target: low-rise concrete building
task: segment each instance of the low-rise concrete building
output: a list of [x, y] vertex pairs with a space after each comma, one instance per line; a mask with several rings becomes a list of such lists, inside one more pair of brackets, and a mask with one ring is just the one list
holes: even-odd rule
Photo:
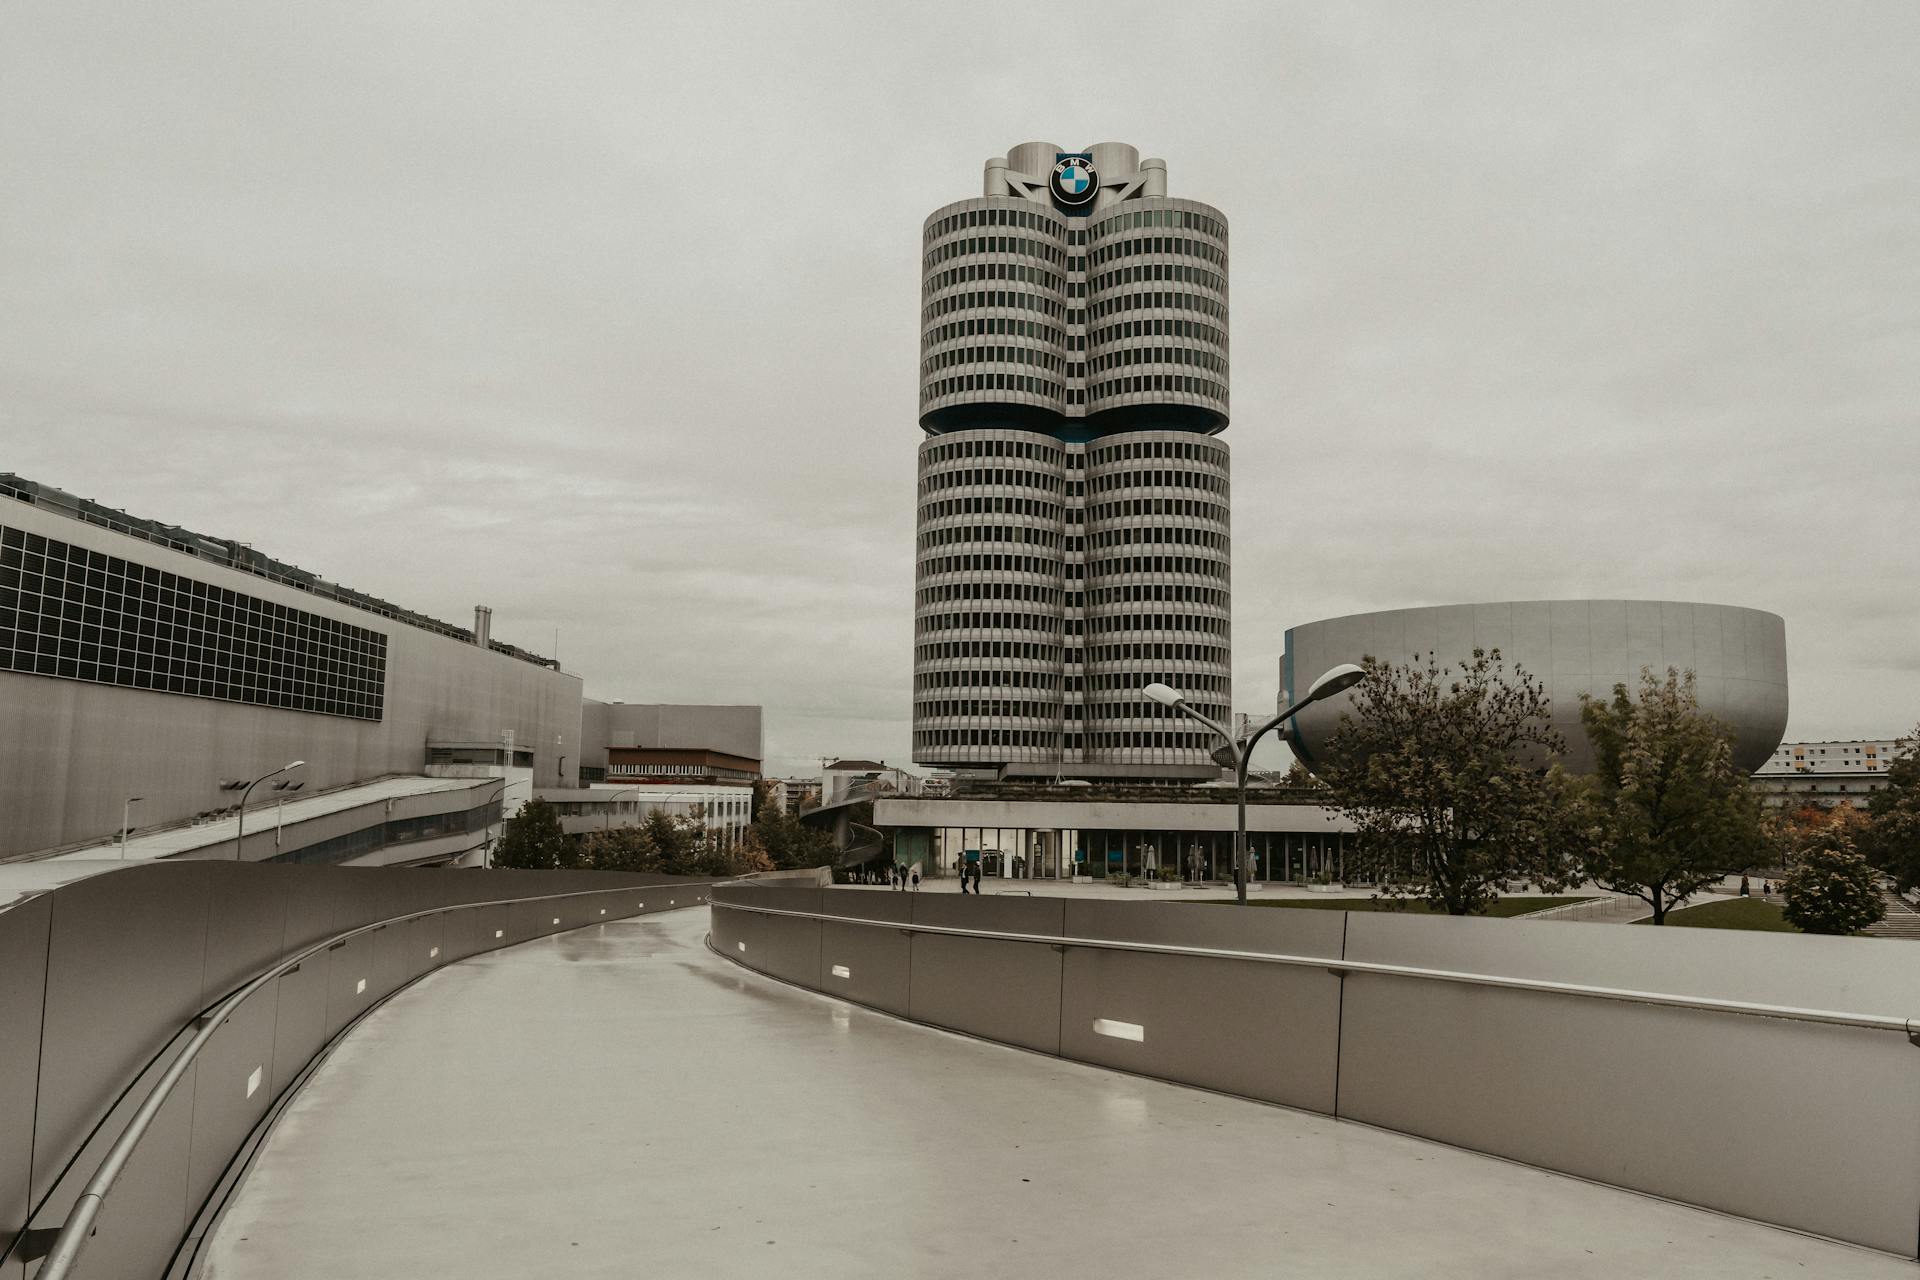
[[[582, 681], [552, 660], [491, 638], [492, 610], [477, 607], [473, 628], [459, 628], [321, 578], [241, 544], [135, 516], [14, 475], [0, 474], [0, 858], [120, 854], [122, 826], [133, 828], [126, 855], [352, 863], [476, 862], [515, 809], [534, 793], [573, 791], [612, 775], [629, 785], [729, 785], [710, 799], [720, 809], [744, 808], [760, 762], [760, 708], [606, 704], [584, 699]], [[241, 843], [239, 804], [249, 804]]]
[[564, 831], [571, 836], [640, 825], [651, 812], [663, 812], [677, 818], [698, 818], [706, 827], [719, 832], [723, 841], [730, 845], [742, 839], [751, 820], [751, 788], [709, 785], [622, 787], [609, 784], [586, 788], [542, 791], [541, 798], [554, 806]]
[[771, 779], [770, 800], [779, 813], [797, 814], [804, 809], [815, 807], [821, 803], [822, 781], [819, 777], [790, 777]]
[[1753, 783], [1770, 808], [1788, 808], [1810, 803], [1828, 808], [1843, 803], [1866, 809], [1873, 793], [1886, 788], [1886, 772], [1902, 750], [1898, 741], [1885, 739], [1836, 741], [1781, 744], [1753, 776]]
[[[1084, 787], [1004, 786], [955, 798], [884, 798], [874, 801], [874, 825], [894, 831], [894, 858], [931, 876], [953, 875], [971, 850], [979, 852], [983, 875], [1020, 879], [1062, 879], [1126, 874], [1154, 878], [1217, 880], [1231, 878], [1236, 791], [1228, 787]], [[1339, 880], [1354, 827], [1349, 820], [1287, 788], [1256, 788], [1249, 792], [1248, 841], [1251, 880]]]

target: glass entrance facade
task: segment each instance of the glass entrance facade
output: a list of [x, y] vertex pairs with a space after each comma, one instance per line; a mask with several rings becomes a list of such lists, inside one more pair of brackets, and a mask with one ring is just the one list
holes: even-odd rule
[[[1079, 875], [1100, 879], [1121, 875], [1168, 879], [1231, 880], [1233, 833], [1216, 831], [937, 827], [901, 831], [896, 839], [896, 855], [904, 862], [920, 861], [927, 876], [954, 876], [971, 851], [978, 851], [983, 876], [1013, 879], [1064, 879]], [[1342, 879], [1348, 833], [1249, 832], [1250, 878], [1262, 881], [1307, 883]]]

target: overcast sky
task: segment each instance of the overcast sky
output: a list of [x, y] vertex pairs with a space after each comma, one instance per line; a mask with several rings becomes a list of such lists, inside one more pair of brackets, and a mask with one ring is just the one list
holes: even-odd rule
[[0, 15], [0, 466], [124, 509], [246, 542], [338, 581], [457, 623], [489, 602], [498, 638], [558, 656], [603, 699], [763, 703], [771, 768], [786, 773], [838, 754], [908, 760], [919, 227], [933, 207], [978, 194], [981, 162], [1022, 141], [1127, 141], [1169, 162], [1171, 192], [1216, 204], [1231, 220], [1236, 704], [1270, 710], [1285, 627], [1352, 611], [1461, 601], [1590, 596], [1684, 599], [1764, 607], [1787, 619], [1794, 739], [1892, 735], [1920, 720], [1920, 141], [1920, 4], [1872, 3], [845, 5], [578, 3], [9, 3]]

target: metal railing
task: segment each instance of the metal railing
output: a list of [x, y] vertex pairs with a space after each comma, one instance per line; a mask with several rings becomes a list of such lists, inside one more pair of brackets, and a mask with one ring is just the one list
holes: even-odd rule
[[[679, 883], [669, 886], [628, 886], [444, 905], [392, 917], [340, 932], [282, 959], [253, 977], [214, 1006], [196, 1016], [189, 1025], [198, 1029], [146, 1096], [79, 1195], [47, 1253], [36, 1280], [64, 1280], [80, 1257], [104, 1202], [137, 1147], [173, 1091], [202, 1050], [234, 1012], [262, 988], [315, 956], [336, 948], [355, 937], [414, 920], [459, 911], [614, 894], [632, 895], [636, 891], [682, 887]], [[710, 883], [685, 882], [684, 888], [709, 889]], [[695, 905], [702, 897], [696, 894], [687, 905]]]
[[1323, 969], [1338, 976], [1366, 974], [1660, 1006], [1751, 1017], [1759, 1017], [1900, 1033], [1920, 1047], [1920, 1019], [1824, 1010], [1459, 971], [1330, 958], [1159, 943], [936, 926], [747, 905], [714, 899], [708, 904], [713, 908], [899, 931], [1067, 947], [1232, 960]]

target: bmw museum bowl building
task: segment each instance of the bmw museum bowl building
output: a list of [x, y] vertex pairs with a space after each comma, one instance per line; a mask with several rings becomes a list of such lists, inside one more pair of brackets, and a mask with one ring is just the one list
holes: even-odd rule
[[1173, 684], [1202, 712], [1225, 721], [1231, 710], [1229, 452], [1221, 436], [1229, 420], [1227, 221], [1215, 207], [1169, 195], [1166, 163], [1114, 142], [1074, 151], [1032, 141], [986, 163], [982, 195], [936, 209], [923, 227], [913, 726], [914, 761], [975, 778], [1200, 781], [1218, 777], [1208, 733], [1140, 695], [1148, 682]]

